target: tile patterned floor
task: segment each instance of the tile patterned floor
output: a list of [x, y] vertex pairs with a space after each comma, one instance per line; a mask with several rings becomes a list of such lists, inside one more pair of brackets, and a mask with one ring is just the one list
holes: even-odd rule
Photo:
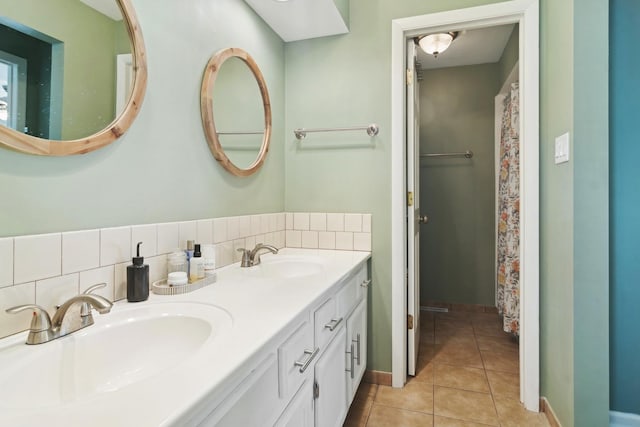
[[422, 312], [420, 349], [417, 374], [401, 389], [362, 383], [345, 422], [344, 427], [430, 427], [466, 427], [485, 426], [526, 427], [549, 426], [544, 414], [525, 411], [519, 400], [519, 376], [518, 343], [501, 329], [501, 323], [497, 314], [460, 312], [438, 313]]

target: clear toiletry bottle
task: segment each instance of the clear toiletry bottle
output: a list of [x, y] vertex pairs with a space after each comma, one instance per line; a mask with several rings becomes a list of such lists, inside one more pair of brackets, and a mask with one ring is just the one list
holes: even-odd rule
[[185, 251], [186, 256], [187, 260], [187, 274], [190, 278], [190, 261], [193, 256], [194, 252], [194, 240], [187, 240], [187, 248]]
[[215, 269], [215, 246], [212, 244], [206, 244], [202, 246], [202, 253], [204, 268], [205, 277], [216, 276]]
[[191, 283], [193, 283], [204, 278], [205, 275], [204, 270], [204, 265], [203, 260], [200, 249], [200, 244], [195, 244], [194, 254], [189, 263], [190, 264], [189, 269], [190, 272], [189, 277]]
[[188, 273], [188, 266], [187, 255], [184, 250], [176, 249], [168, 255], [167, 260], [167, 267], [168, 273], [177, 272], [184, 272], [186, 276]]
[[144, 263], [144, 258], [140, 254], [140, 247], [143, 242], [137, 242], [137, 256], [132, 258], [132, 265], [127, 267], [127, 300], [130, 302], [139, 302], [147, 300], [149, 295], [149, 266]]

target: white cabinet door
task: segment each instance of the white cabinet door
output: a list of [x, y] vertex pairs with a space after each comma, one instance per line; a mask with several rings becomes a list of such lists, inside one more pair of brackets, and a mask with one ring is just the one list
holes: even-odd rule
[[344, 348], [346, 337], [345, 327], [341, 325], [334, 338], [316, 364], [315, 369], [315, 378], [317, 385], [317, 396], [315, 402], [315, 427], [341, 427], [346, 416], [347, 409], [347, 405], [345, 381], [345, 372], [346, 366], [345, 361]]
[[352, 402], [365, 370], [367, 362], [367, 300], [366, 298], [361, 301], [353, 312], [349, 317], [347, 323], [346, 360], [346, 375], [348, 406]]
[[313, 427], [314, 419], [313, 377], [309, 376], [308, 377], [296, 394], [281, 417], [275, 425], [277, 427]]

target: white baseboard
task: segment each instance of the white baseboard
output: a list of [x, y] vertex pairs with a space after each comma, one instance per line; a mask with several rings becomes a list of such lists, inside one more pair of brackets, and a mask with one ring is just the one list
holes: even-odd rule
[[614, 411], [610, 411], [610, 427], [640, 427], [640, 415], [636, 414], [618, 412]]

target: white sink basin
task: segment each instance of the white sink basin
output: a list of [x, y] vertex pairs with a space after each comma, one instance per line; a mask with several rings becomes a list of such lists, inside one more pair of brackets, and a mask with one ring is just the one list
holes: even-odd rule
[[218, 336], [232, 328], [232, 318], [225, 310], [211, 305], [192, 303], [168, 302], [139, 305], [125, 304], [104, 315], [94, 314], [95, 324], [65, 337], [43, 344], [31, 346], [16, 342], [0, 348], [0, 365], [7, 368], [0, 375], [0, 408], [29, 409], [75, 403], [99, 394], [114, 392], [135, 383], [178, 369], [192, 357], [200, 352], [217, 350], [212, 344]]
[[264, 276], [278, 278], [296, 278], [310, 276], [320, 274], [324, 269], [324, 263], [319, 257], [307, 256], [275, 255], [270, 256], [264, 256], [258, 266], [251, 268], [257, 268]]

